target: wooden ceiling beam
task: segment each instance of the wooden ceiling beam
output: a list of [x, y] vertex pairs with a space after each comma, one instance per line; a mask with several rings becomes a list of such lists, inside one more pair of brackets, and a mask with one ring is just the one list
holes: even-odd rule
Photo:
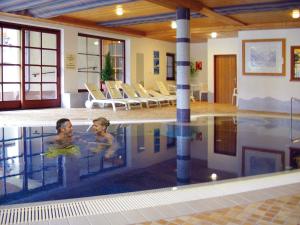
[[211, 17], [221, 22], [231, 25], [242, 26], [247, 24], [245, 24], [228, 16], [225, 16], [218, 13], [207, 7], [200, 2], [195, 0], [146, 0], [148, 1], [171, 9], [176, 10], [177, 7], [181, 7], [188, 8], [191, 10], [199, 12], [203, 15], [208, 16], [206, 17]]
[[210, 17], [211, 17], [221, 22], [225, 23], [229, 25], [243, 26], [246, 25], [246, 24], [239, 21], [228, 16], [225, 16], [215, 12], [211, 9], [207, 7], [203, 7], [199, 12], [204, 15]]

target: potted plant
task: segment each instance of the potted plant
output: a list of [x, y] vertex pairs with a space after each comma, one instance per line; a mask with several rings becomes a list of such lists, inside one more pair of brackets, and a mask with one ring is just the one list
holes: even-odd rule
[[102, 85], [103, 85], [105, 81], [112, 80], [113, 80], [114, 68], [113, 70], [112, 61], [112, 57], [110, 56], [110, 52], [108, 52], [105, 56], [104, 68], [102, 69], [101, 74], [100, 80], [101, 86], [101, 91], [102, 89]]

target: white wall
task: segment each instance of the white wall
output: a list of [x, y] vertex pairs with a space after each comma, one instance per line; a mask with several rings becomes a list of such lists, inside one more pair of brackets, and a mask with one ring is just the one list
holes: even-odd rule
[[[137, 77], [142, 75], [136, 73], [136, 55], [139, 53], [144, 55], [144, 81], [146, 88], [150, 88], [157, 89], [155, 84], [155, 80], [159, 80], [165, 82], [166, 82], [166, 73], [167, 75], [166, 68], [167, 63], [166, 60], [166, 53], [174, 53], [175, 55], [176, 49], [176, 43], [162, 41], [146, 38], [131, 38], [131, 52], [128, 56], [131, 60], [131, 79], [130, 83], [134, 83], [138, 80]], [[160, 65], [160, 73], [154, 75], [153, 70], [153, 51], [159, 51]]]
[[[291, 97], [295, 97], [300, 98], [300, 82], [291, 82], [290, 79], [291, 68], [290, 55], [290, 47], [296, 45], [300, 46], [300, 29], [282, 29], [280, 30], [269, 30], [245, 31], [239, 32], [239, 38], [238, 42], [239, 48], [239, 56], [237, 61], [238, 69], [238, 75], [239, 103], [241, 109], [250, 109], [267, 111], [289, 112], [289, 102]], [[275, 39], [277, 38], [282, 38], [286, 39], [286, 57], [285, 61], [286, 65], [286, 76], [264, 76], [256, 75], [258, 76], [242, 75], [242, 40], [257, 39]], [[296, 109], [300, 110], [300, 105], [298, 102], [298, 108], [296, 105]]]
[[190, 61], [195, 63], [195, 61], [202, 61], [202, 70], [196, 72], [194, 76], [191, 76], [191, 80], [190, 78], [191, 83], [198, 84], [202, 82], [203, 83], [207, 83], [207, 72], [208, 68], [207, 59], [207, 44], [206, 42], [204, 43], [192, 43], [190, 46]]

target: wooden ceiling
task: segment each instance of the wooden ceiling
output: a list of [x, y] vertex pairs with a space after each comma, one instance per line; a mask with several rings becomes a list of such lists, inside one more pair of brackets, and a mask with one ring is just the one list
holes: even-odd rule
[[[176, 20], [176, 7], [185, 7], [191, 9], [191, 19], [190, 23], [191, 37], [191, 42], [202, 42], [207, 40], [211, 32], [217, 32], [219, 37], [236, 37], [239, 30], [265, 29], [288, 28], [293, 28], [300, 27], [300, 19], [293, 19], [291, 15], [292, 9], [300, 9], [300, 0], [188, 0], [97, 0], [37, 0], [33, 1], [23, 0], [0, 1], [0, 11], [4, 13], [11, 13], [27, 17], [59, 23], [91, 28], [94, 29], [129, 35], [146, 37], [168, 41], [176, 41], [176, 31], [170, 27], [171, 20]], [[117, 6], [121, 6], [125, 13], [121, 16], [117, 16], [115, 12]]]

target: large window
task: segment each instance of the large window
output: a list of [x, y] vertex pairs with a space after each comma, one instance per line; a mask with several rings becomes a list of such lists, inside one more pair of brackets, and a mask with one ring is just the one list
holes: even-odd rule
[[32, 108], [53, 107], [60, 106], [60, 80], [59, 78], [60, 54], [59, 50], [60, 32], [57, 30], [27, 26], [18, 24], [0, 23], [0, 109]]
[[84, 83], [94, 83], [99, 84], [101, 77], [101, 71], [104, 67], [104, 63], [105, 55], [109, 52], [111, 56], [114, 71], [113, 78], [125, 82], [125, 40], [119, 40], [83, 34], [79, 34], [78, 39], [78, 72], [79, 76], [78, 83], [78, 89], [81, 90], [85, 89]]

